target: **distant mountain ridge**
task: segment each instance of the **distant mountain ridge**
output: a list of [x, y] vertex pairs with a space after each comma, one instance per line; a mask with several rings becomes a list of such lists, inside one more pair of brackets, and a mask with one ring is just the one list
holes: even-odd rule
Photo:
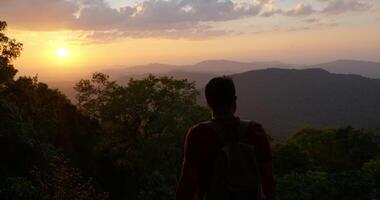
[[138, 76], [145, 74], [162, 74], [169, 73], [173, 71], [182, 71], [196, 73], [207, 73], [219, 75], [224, 74], [228, 75], [252, 70], [270, 68], [274, 67], [279, 68], [290, 68], [295, 66], [278, 62], [241, 62], [226, 60], [206, 60], [192, 65], [175, 65], [156, 63], [127, 67], [121, 67], [110, 69], [104, 70], [103, 72], [110, 75], [116, 79], [121, 79], [118, 77], [124, 76], [128, 76], [128, 77], [137, 75]]
[[[102, 71], [104, 73], [110, 75], [111, 78], [118, 81], [119, 83], [124, 84], [131, 78], [142, 78], [150, 74], [161, 76], [170, 76], [181, 79], [187, 79], [190, 81], [195, 81], [197, 88], [202, 88], [207, 82], [211, 78], [218, 75], [230, 75], [254, 70], [270, 68], [281, 68], [288, 69], [295, 68], [299, 69], [306, 68], [321, 68], [333, 73], [344, 74], [355, 74], [371, 78], [380, 78], [380, 63], [366, 61], [346, 60], [340, 60], [316, 65], [304, 66], [287, 64], [275, 61], [265, 62], [242, 62], [227, 60], [207, 60], [191, 65], [175, 65], [155, 63], [128, 67], [120, 67], [107, 69]], [[74, 101], [75, 91], [73, 90], [74, 82], [60, 81], [62, 82], [49, 82], [53, 87], [61, 90]]]
[[[194, 81], [200, 79], [193, 79], [190, 74], [209, 74], [209, 76], [222, 75], [228, 75], [255, 70], [271, 68], [279, 68], [290, 69], [295, 68], [300, 69], [319, 68], [324, 69], [332, 73], [343, 74], [355, 74], [370, 78], [380, 78], [380, 63], [367, 61], [347, 60], [340, 60], [314, 65], [293, 65], [275, 61], [263, 62], [242, 62], [227, 60], [207, 60], [191, 65], [175, 65], [156, 63], [127, 67], [121, 67], [105, 70], [104, 73], [108, 74], [113, 78], [121, 81], [123, 77], [143, 77], [148, 74], [161, 75], [170, 74], [175, 75], [179, 72], [186, 72], [190, 75], [185, 76]], [[203, 79], [201, 82], [205, 82]]]
[[[214, 60], [201, 62], [194, 65], [178, 65], [153, 64], [134, 67], [122, 72], [117, 69], [111, 77], [124, 85], [131, 78], [140, 79], [150, 74], [161, 76], [171, 76], [178, 79], [186, 79], [196, 82], [197, 88], [201, 89], [213, 77], [223, 74], [231, 75], [235, 81], [238, 93], [238, 114], [243, 118], [256, 120], [264, 125], [275, 138], [285, 138], [296, 130], [305, 126], [320, 127], [335, 127], [351, 125], [355, 127], [375, 127], [380, 128], [380, 79], [375, 79], [379, 63], [360, 61], [343, 60], [303, 67], [306, 69], [289, 69], [293, 66], [275, 62], [245, 63], [221, 60]], [[57, 87], [73, 100], [75, 93], [73, 89], [67, 86], [75, 84], [62, 82], [50, 86]], [[340, 75], [340, 70], [348, 69], [344, 73]], [[226, 69], [234, 69], [229, 71]]]
[[264, 125], [275, 138], [285, 138], [298, 129], [306, 126], [319, 127], [337, 127], [350, 125], [356, 127], [373, 127], [380, 128], [380, 79], [373, 79], [367, 78], [357, 75], [350, 75], [334, 74], [322, 69], [304, 69], [300, 70], [292, 69], [265, 69], [236, 74], [232, 76], [236, 84], [238, 100], [238, 113], [242, 118], [253, 119], [264, 124]]
[[353, 60], [336, 60], [336, 61], [325, 63], [309, 66], [307, 67], [310, 68], [321, 68], [333, 73], [342, 74], [354, 74], [359, 75], [370, 78], [380, 78], [380, 63], [376, 62], [365, 61]]

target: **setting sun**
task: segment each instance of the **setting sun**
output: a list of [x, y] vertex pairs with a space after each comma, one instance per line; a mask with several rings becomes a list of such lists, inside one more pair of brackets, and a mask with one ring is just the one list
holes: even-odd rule
[[60, 58], [66, 58], [68, 57], [70, 53], [68, 49], [66, 48], [58, 48], [56, 52], [56, 55]]

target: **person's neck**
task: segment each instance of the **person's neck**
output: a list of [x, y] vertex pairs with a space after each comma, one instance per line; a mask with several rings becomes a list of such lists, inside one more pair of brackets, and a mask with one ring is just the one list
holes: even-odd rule
[[235, 117], [234, 113], [213, 113], [213, 119], [228, 119], [233, 118]]

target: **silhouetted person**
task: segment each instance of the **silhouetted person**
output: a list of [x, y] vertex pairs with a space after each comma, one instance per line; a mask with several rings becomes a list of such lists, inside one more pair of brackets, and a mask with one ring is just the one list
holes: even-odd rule
[[176, 200], [243, 200], [247, 199], [252, 200], [258, 199], [259, 191], [261, 187], [266, 200], [271, 200], [275, 198], [274, 191], [274, 182], [272, 170], [272, 154], [268, 138], [264, 130], [260, 124], [254, 122], [241, 120], [234, 115], [236, 110], [236, 102], [235, 87], [232, 79], [225, 77], [218, 77], [211, 80], [207, 85], [205, 91], [207, 102], [213, 113], [213, 117], [210, 121], [198, 124], [192, 127], [187, 134], [185, 144], [185, 149], [181, 179], [177, 189], [176, 196]]

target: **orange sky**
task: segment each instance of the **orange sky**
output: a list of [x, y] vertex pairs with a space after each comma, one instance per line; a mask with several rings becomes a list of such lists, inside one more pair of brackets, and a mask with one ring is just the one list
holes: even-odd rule
[[[190, 3], [178, 8], [178, 0], [170, 0], [157, 6], [149, 1], [135, 1], [133, 5], [119, 0], [111, 1], [95, 0], [93, 5], [85, 5], [69, 4], [77, 0], [56, 0], [52, 1], [38, 0], [39, 5], [29, 7], [25, 5], [28, 0], [6, 0], [0, 2], [0, 19], [7, 21], [9, 25], [7, 34], [25, 44], [23, 54], [16, 62], [21, 75], [38, 75], [43, 80], [67, 80], [82, 77], [89, 72], [96, 71], [115, 66], [128, 66], [155, 62], [179, 64], [193, 63], [208, 59], [228, 59], [246, 61], [281, 61], [291, 63], [316, 63], [339, 59], [355, 59], [380, 61], [380, 21], [379, 2], [369, 1], [358, 1], [354, 4], [355, 0], [295, 1], [291, 0], [277, 1], [227, 1], [231, 4], [218, 4], [212, 0], [210, 4], [204, 5], [194, 0], [186, 1]], [[21, 14], [28, 15], [25, 10], [35, 9], [36, 13], [43, 7], [53, 11], [36, 16], [30, 14], [29, 18], [24, 18]], [[57, 56], [57, 50], [61, 48], [67, 49], [68, 55], [64, 58]], [[165, 9], [176, 9], [180, 9], [180, 13], [166, 13]], [[98, 19], [99, 13], [105, 15]], [[340, 2], [341, 7], [335, 6]], [[223, 13], [223, 15], [210, 13]]]

